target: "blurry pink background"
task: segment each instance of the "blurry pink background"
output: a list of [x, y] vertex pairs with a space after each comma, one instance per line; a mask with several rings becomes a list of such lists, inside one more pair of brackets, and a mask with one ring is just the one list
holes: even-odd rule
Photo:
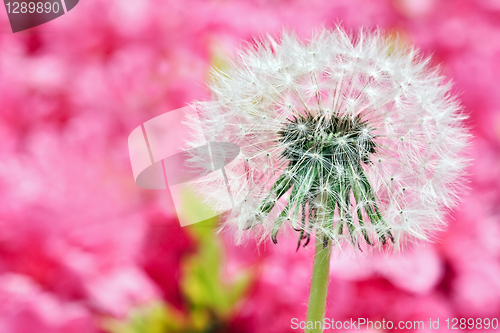
[[[394, 321], [423, 320], [427, 332], [429, 318], [440, 319], [441, 330], [445, 331], [445, 318], [500, 318], [500, 62], [500, 0], [281, 0], [228, 1], [82, 0], [71, 12], [47, 24], [13, 35], [5, 11], [0, 8], [0, 333], [161, 332], [298, 332], [290, 328], [292, 317], [304, 321], [312, 262], [312, 247], [295, 251], [296, 238], [274, 244], [234, 246], [230, 235], [213, 236], [213, 225], [179, 228], [168, 191], [143, 190], [134, 184], [127, 148], [127, 135], [142, 122], [207, 96], [204, 84], [210, 66], [219, 64], [237, 49], [241, 41], [265, 33], [276, 33], [287, 26], [306, 38], [312, 28], [341, 23], [348, 29], [381, 27], [419, 47], [454, 83], [454, 92], [459, 95], [470, 118], [468, 122], [474, 136], [470, 151], [469, 190], [459, 207], [449, 215], [449, 229], [436, 234], [434, 242], [410, 249], [402, 256], [371, 255], [367, 260], [348, 254], [334, 256], [326, 316], [340, 320], [363, 318]], [[205, 300], [199, 297], [206, 286], [234, 285], [243, 273], [246, 280], [235, 298], [223, 304], [225, 288], [213, 287]], [[218, 256], [216, 265], [203, 265]]]

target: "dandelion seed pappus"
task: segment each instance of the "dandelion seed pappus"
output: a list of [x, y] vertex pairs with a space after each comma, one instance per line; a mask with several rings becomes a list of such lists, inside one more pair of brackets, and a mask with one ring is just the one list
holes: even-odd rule
[[[306, 245], [313, 235], [326, 245], [331, 241], [340, 247], [349, 246], [355, 249], [384, 248], [400, 249], [407, 242], [429, 239], [431, 234], [445, 224], [444, 215], [458, 202], [466, 160], [461, 154], [470, 137], [462, 122], [466, 117], [459, 102], [450, 92], [451, 84], [443, 79], [438, 69], [430, 66], [430, 59], [423, 56], [414, 48], [387, 36], [380, 30], [362, 30], [352, 36], [338, 26], [332, 29], [318, 29], [307, 40], [287, 31], [276, 37], [266, 36], [245, 47], [222, 69], [214, 68], [208, 86], [212, 94], [210, 100], [193, 103], [203, 122], [203, 135], [213, 141], [232, 142], [240, 147], [244, 158], [228, 172], [240, 176], [232, 178], [231, 188], [248, 194], [245, 200], [226, 216], [223, 228], [234, 230], [237, 244], [252, 235], [263, 241], [270, 238], [275, 244], [283, 230], [298, 232], [298, 247]], [[207, 178], [197, 184], [199, 192], [214, 205], [223, 191]]]

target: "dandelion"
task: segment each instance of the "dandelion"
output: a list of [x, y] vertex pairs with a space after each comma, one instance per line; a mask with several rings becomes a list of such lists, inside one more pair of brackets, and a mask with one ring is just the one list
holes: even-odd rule
[[[341, 247], [348, 245], [356, 249], [388, 247], [399, 249], [408, 241], [425, 239], [444, 223], [444, 214], [457, 202], [465, 160], [460, 154], [467, 143], [467, 133], [463, 125], [464, 116], [459, 103], [450, 93], [450, 85], [417, 50], [385, 36], [381, 30], [373, 32], [361, 31], [354, 38], [338, 27], [333, 30], [323, 29], [314, 33], [307, 42], [286, 31], [279, 39], [270, 36], [245, 48], [224, 69], [213, 69], [210, 86], [212, 100], [193, 104], [202, 118], [204, 134], [209, 141], [235, 143], [240, 147], [242, 159], [227, 171], [230, 190], [245, 196], [226, 218], [224, 226], [233, 228], [238, 242], [251, 235], [277, 243], [279, 233], [286, 229], [297, 231], [298, 247], [307, 245], [313, 236], [316, 240], [316, 252], [308, 314], [308, 320], [323, 320], [331, 243]], [[228, 187], [214, 185], [208, 177], [199, 183], [199, 190], [211, 204], [216, 205]]]

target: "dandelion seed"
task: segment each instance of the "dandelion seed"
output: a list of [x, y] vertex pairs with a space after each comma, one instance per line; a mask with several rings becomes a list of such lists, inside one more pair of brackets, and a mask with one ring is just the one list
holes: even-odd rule
[[[275, 243], [282, 229], [299, 230], [299, 243], [314, 234], [320, 235], [323, 243], [331, 240], [341, 246], [382, 246], [390, 244], [396, 248], [415, 238], [427, 239], [430, 233], [443, 224], [443, 214], [457, 202], [461, 176], [467, 161], [460, 155], [469, 138], [463, 124], [464, 117], [459, 103], [450, 93], [450, 85], [440, 75], [437, 69], [430, 67], [430, 60], [421, 56], [413, 47], [396, 45], [380, 31], [370, 32], [362, 31], [355, 38], [349, 36], [340, 28], [318, 31], [306, 42], [291, 33], [284, 32], [280, 39], [264, 39], [245, 49], [224, 70], [214, 69], [209, 87], [212, 93], [211, 100], [193, 104], [205, 122], [204, 133], [215, 141], [235, 143], [241, 147], [241, 153], [252, 158], [252, 162], [226, 170], [228, 176], [246, 170], [245, 175], [232, 177], [230, 188], [236, 192], [248, 191], [249, 198], [231, 211], [224, 225], [234, 228], [238, 243], [246, 236], [254, 235], [262, 240], [271, 238]], [[199, 191], [214, 205], [228, 188], [210, 182], [210, 176], [199, 182]], [[411, 212], [403, 222], [399, 211]], [[290, 220], [303, 222], [292, 226]]]

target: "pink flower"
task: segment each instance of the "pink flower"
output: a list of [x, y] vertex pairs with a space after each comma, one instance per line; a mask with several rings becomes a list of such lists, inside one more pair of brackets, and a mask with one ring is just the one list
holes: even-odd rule
[[5, 333], [17, 332], [20, 333], [38, 332], [45, 333], [62, 333], [66, 332], [83, 333], [87, 333], [98, 332], [95, 328], [95, 320], [92, 315], [84, 305], [78, 302], [64, 301], [50, 293], [43, 291], [43, 289], [27, 276], [17, 274], [7, 273], [0, 276], [0, 332]]

